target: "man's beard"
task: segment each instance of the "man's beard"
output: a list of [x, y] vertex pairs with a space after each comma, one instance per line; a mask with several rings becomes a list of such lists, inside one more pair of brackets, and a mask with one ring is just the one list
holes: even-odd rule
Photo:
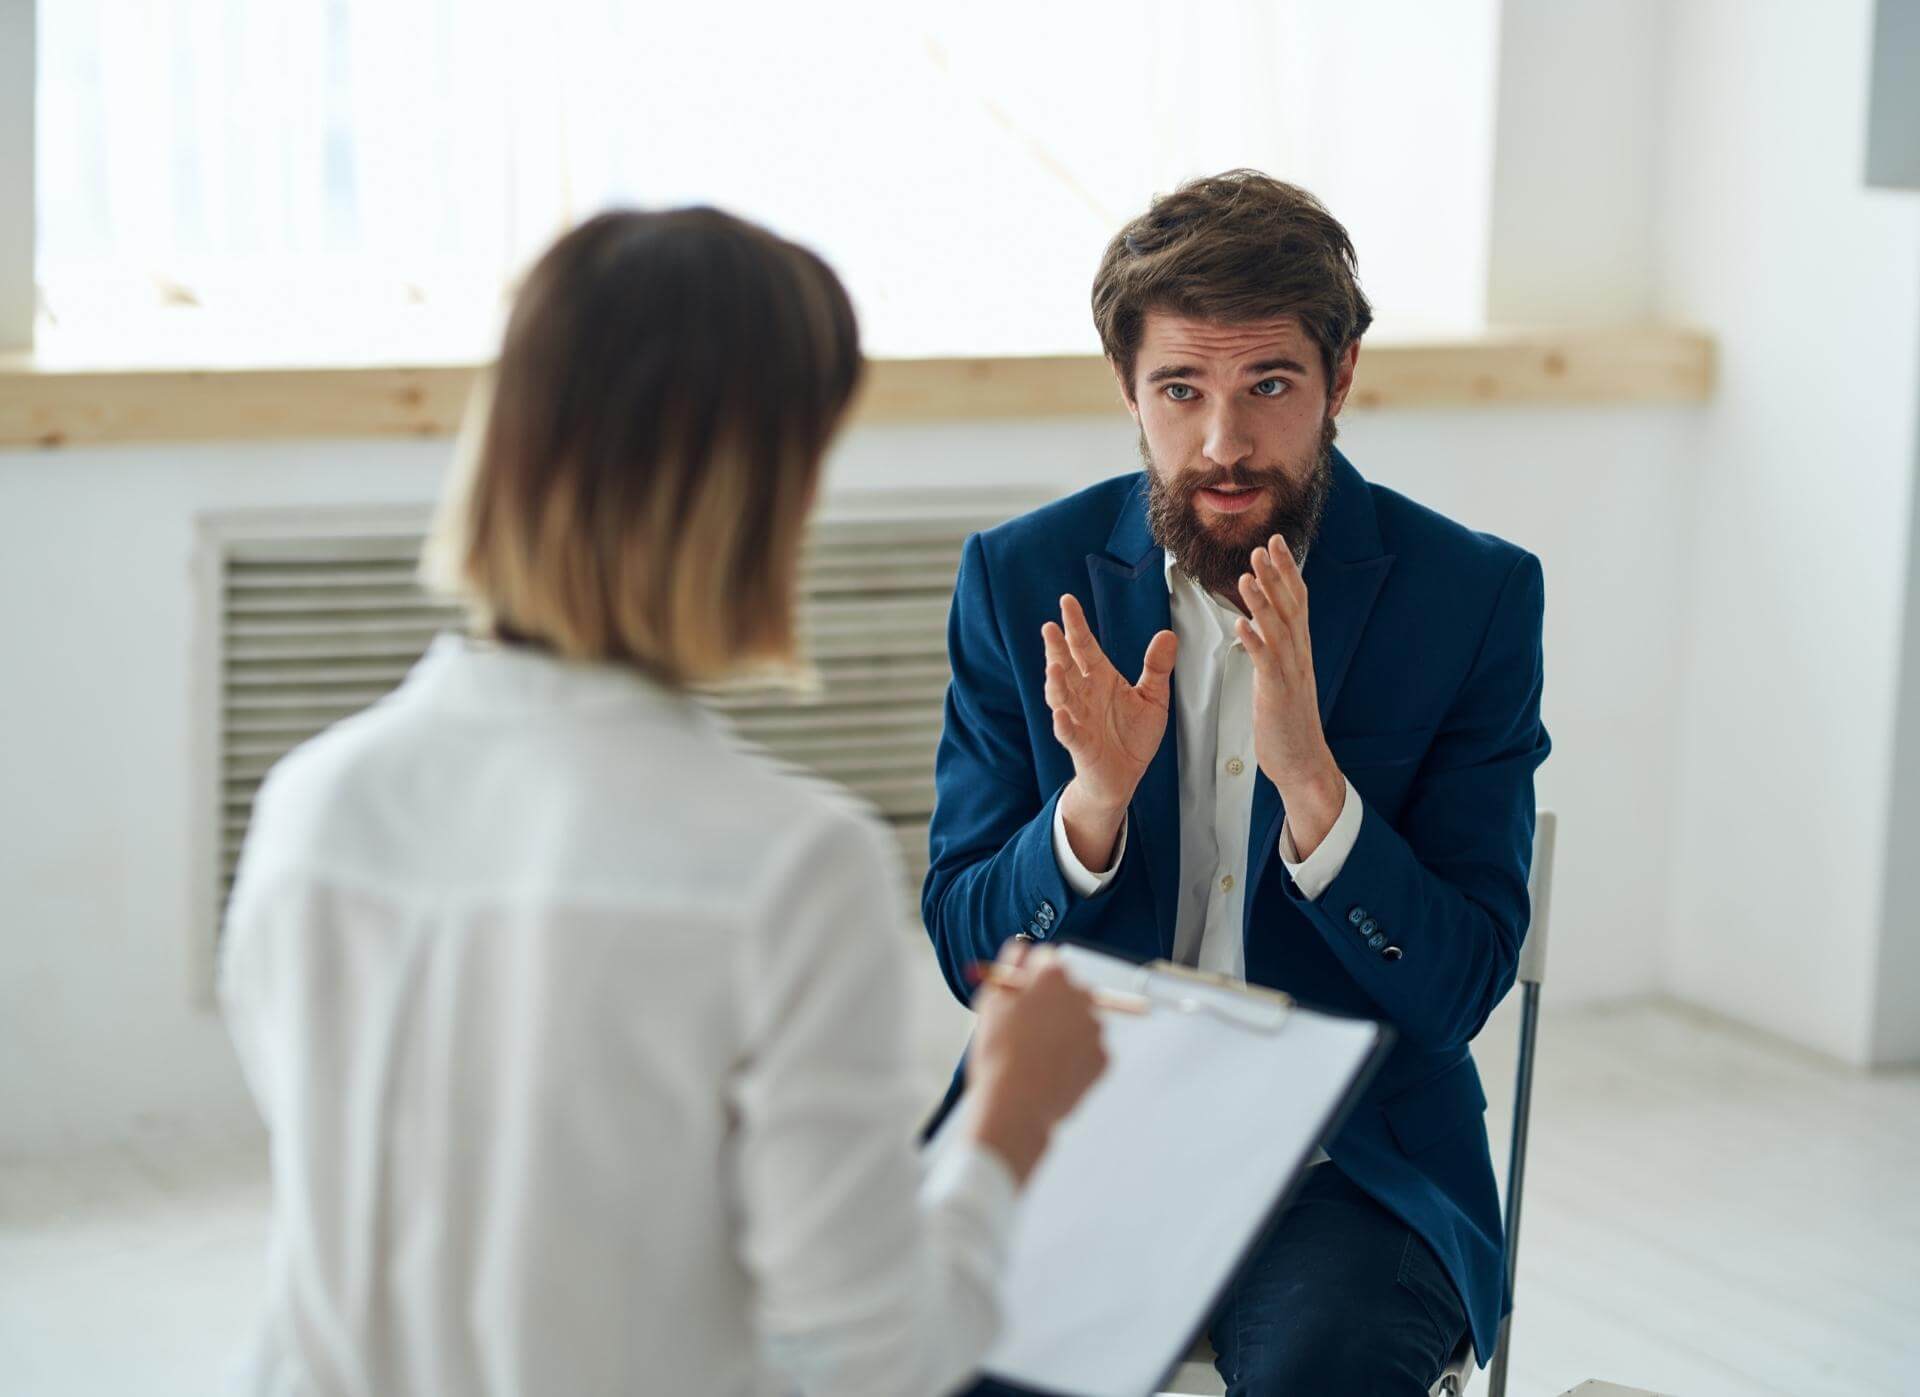
[[[1239, 577], [1251, 570], [1250, 553], [1277, 533], [1284, 538], [1297, 564], [1302, 566], [1320, 527], [1332, 486], [1332, 447], [1337, 430], [1332, 416], [1326, 417], [1310, 469], [1304, 472], [1278, 467], [1237, 467], [1169, 478], [1155, 466], [1143, 431], [1139, 445], [1149, 481], [1148, 522], [1153, 540], [1173, 555], [1180, 569], [1213, 594], [1237, 600]], [[1239, 515], [1216, 515], [1213, 525], [1203, 520], [1196, 493], [1204, 487], [1265, 487], [1271, 503], [1265, 511], [1249, 510]]]

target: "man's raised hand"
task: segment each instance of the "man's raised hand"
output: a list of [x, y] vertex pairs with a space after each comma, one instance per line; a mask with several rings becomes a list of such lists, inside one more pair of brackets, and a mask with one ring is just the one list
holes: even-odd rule
[[1076, 598], [1061, 597], [1061, 623], [1046, 622], [1041, 630], [1047, 658], [1045, 696], [1052, 713], [1054, 734], [1071, 755], [1076, 774], [1062, 800], [1069, 839], [1077, 855], [1089, 868], [1105, 868], [1131, 796], [1165, 735], [1178, 640], [1169, 629], [1155, 634], [1146, 651], [1139, 682], [1130, 684], [1103, 653]]

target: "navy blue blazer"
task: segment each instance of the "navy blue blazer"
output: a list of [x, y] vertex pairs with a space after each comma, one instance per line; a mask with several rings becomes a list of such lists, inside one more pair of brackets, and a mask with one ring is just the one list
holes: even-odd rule
[[[1326, 1150], [1346, 1175], [1431, 1244], [1465, 1302], [1478, 1355], [1489, 1356], [1506, 1306], [1501, 1215], [1483, 1118], [1486, 1099], [1467, 1045], [1511, 986], [1529, 914], [1527, 884], [1535, 816], [1534, 773], [1551, 746], [1541, 721], [1543, 582], [1537, 558], [1368, 482], [1336, 451], [1334, 490], [1304, 570], [1322, 724], [1332, 753], [1366, 805], [1357, 842], [1339, 875], [1316, 901], [1301, 896], [1278, 856], [1282, 803], [1264, 774], [1256, 778], [1243, 929], [1247, 978], [1321, 1008], [1384, 1020], [1398, 1031], [1392, 1052]], [[1081, 899], [1066, 885], [1051, 848], [1055, 802], [1074, 773], [1045, 703], [1042, 627], [1068, 591], [1078, 597], [1107, 655], [1129, 680], [1138, 676], [1148, 640], [1171, 622], [1162, 551], [1148, 535], [1144, 473], [1114, 478], [968, 539], [948, 623], [951, 666], [922, 909], [944, 976], [963, 1003], [972, 995], [965, 971], [1015, 934], [1088, 942], [1140, 960], [1172, 954], [1179, 858], [1177, 729], [1172, 721], [1130, 804], [1128, 842], [1117, 877], [1101, 894]]]

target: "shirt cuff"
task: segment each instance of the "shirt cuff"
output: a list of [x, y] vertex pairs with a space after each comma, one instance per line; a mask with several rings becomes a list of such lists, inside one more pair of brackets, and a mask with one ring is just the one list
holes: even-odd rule
[[1290, 819], [1283, 825], [1279, 841], [1279, 853], [1288, 873], [1304, 898], [1309, 901], [1317, 900], [1338, 876], [1358, 839], [1364, 812], [1363, 802], [1349, 778], [1341, 811], [1330, 831], [1310, 856], [1301, 862], [1291, 834]]
[[1069, 887], [1078, 897], [1085, 898], [1099, 893], [1111, 882], [1122, 861], [1126, 847], [1129, 818], [1124, 815], [1111, 864], [1105, 872], [1097, 873], [1087, 870], [1075, 855], [1066, 834], [1062, 809], [1056, 801], [1052, 830], [1052, 843], [1057, 866]]
[[1003, 1245], [1011, 1229], [1020, 1189], [1009, 1166], [998, 1153], [972, 1139], [960, 1136], [935, 1153], [922, 1180], [921, 1195], [925, 1204], [963, 1197], [968, 1207], [979, 1215], [986, 1238]]

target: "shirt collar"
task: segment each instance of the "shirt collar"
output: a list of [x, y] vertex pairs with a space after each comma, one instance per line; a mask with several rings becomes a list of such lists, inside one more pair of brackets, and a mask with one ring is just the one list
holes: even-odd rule
[[564, 660], [534, 646], [504, 643], [448, 631], [439, 635], [411, 671], [401, 692], [467, 711], [517, 712], [538, 715], [588, 708], [648, 709], [693, 724], [703, 720], [698, 701], [691, 695], [658, 682], [633, 667], [611, 663], [587, 663]]
[[1239, 644], [1234, 624], [1241, 616], [1240, 612], [1227, 604], [1178, 568], [1176, 559], [1170, 550], [1165, 550], [1164, 574], [1170, 598], [1174, 603], [1200, 607], [1217, 629], [1222, 643], [1230, 646]]
[[1170, 549], [1164, 549], [1164, 574], [1169, 596], [1176, 601], [1184, 597], [1194, 598], [1206, 603], [1207, 611], [1225, 640], [1233, 644], [1239, 643], [1234, 624], [1243, 615], [1238, 609], [1229, 605], [1178, 568], [1176, 558]]

